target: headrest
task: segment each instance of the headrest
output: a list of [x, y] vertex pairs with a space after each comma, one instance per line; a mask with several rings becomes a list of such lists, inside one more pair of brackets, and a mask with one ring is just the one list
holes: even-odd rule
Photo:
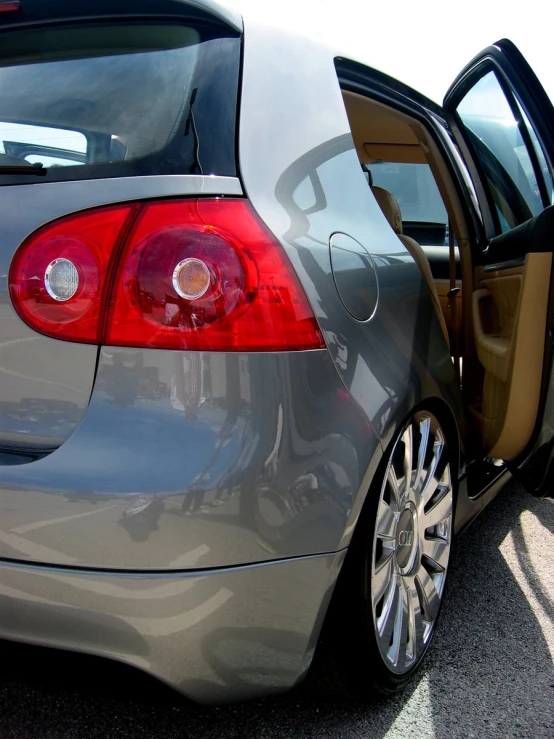
[[388, 191], [383, 188], [376, 186], [371, 186], [371, 189], [384, 215], [393, 229], [398, 234], [402, 234], [402, 220], [400, 208], [395, 197]]

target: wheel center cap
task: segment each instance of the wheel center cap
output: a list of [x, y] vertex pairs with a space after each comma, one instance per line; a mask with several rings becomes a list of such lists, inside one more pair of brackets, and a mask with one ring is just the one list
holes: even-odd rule
[[395, 553], [398, 566], [400, 569], [406, 571], [411, 566], [415, 550], [417, 546], [416, 535], [415, 517], [411, 507], [407, 507], [403, 512], [398, 522], [396, 533]]

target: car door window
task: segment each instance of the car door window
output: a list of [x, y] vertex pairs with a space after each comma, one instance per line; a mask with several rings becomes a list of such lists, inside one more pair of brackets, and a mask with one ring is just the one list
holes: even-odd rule
[[[547, 191], [545, 181], [546, 162], [537, 138], [528, 120], [521, 115], [523, 112], [514, 97], [513, 104], [516, 108], [516, 116], [495, 73], [491, 71], [483, 76], [462, 99], [457, 108], [457, 112], [466, 130], [477, 159], [480, 163], [497, 217], [500, 231], [506, 232], [541, 212], [545, 205], [542, 194]], [[527, 147], [531, 141], [531, 150]], [[550, 182], [550, 198], [552, 188]]]
[[58, 166], [72, 166], [86, 163], [87, 145], [87, 140], [82, 132], [36, 125], [30, 125], [0, 121], [0, 154], [13, 158], [13, 164], [19, 159], [34, 164], [41, 164], [45, 167]]
[[373, 184], [387, 190], [393, 194], [399, 205], [402, 216], [404, 233], [424, 245], [448, 245], [447, 233], [448, 215], [443, 201], [429, 165], [421, 163], [389, 162], [379, 161], [365, 166], [371, 172]]
[[536, 154], [543, 177], [547, 193], [548, 203], [550, 204], [554, 204], [553, 182], [549, 172], [548, 165], [543, 151], [536, 134], [528, 118], [516, 98], [516, 105], [522, 120], [529, 134], [532, 146]]

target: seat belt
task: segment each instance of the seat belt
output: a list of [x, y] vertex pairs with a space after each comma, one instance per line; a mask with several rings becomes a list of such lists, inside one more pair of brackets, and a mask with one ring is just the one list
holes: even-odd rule
[[451, 318], [452, 334], [451, 348], [457, 379], [460, 380], [459, 345], [458, 316], [457, 296], [461, 289], [457, 286], [456, 271], [455, 237], [451, 222], [449, 220], [449, 276], [450, 288], [447, 295], [449, 302], [450, 314]]

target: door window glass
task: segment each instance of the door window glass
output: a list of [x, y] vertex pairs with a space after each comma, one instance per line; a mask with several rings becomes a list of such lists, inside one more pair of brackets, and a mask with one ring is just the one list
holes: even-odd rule
[[43, 126], [29, 125], [0, 121], [0, 152], [4, 157], [0, 156], [0, 163], [6, 164], [11, 156], [9, 162], [16, 164], [20, 159], [22, 164], [28, 162], [32, 164], [41, 164], [45, 167], [56, 166], [72, 166], [86, 163], [87, 139], [81, 132]]
[[366, 166], [371, 172], [374, 185], [384, 188], [394, 195], [401, 209], [404, 233], [425, 245], [447, 245], [447, 231], [448, 215], [435, 180], [428, 164], [413, 163], [374, 162]]
[[541, 212], [543, 207], [537, 176], [542, 177], [542, 173], [536, 172], [517, 121], [495, 73], [491, 71], [481, 78], [464, 97], [457, 109], [487, 180], [502, 232], [507, 231]]
[[522, 120], [529, 134], [534, 150], [536, 154], [546, 187], [549, 201], [550, 204], [554, 204], [553, 182], [551, 173], [541, 145], [533, 128], [529, 120], [516, 98], [516, 103]]

